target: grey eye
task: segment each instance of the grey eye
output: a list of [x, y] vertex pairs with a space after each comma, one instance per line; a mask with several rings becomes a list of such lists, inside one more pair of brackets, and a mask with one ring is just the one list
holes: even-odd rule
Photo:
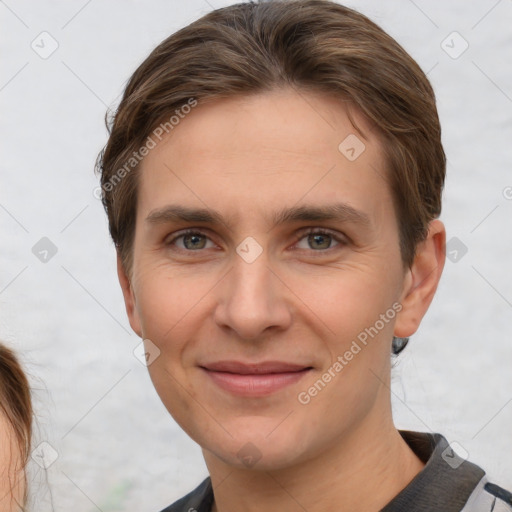
[[[301, 238], [297, 244], [298, 249], [313, 250], [325, 250], [330, 249], [337, 245], [340, 245], [338, 241], [335, 236], [327, 232], [321, 231], [307, 233]], [[336, 241], [335, 245], [332, 244]]]

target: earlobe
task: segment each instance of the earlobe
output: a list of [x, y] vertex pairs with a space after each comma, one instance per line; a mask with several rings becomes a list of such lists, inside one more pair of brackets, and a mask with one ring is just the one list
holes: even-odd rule
[[394, 331], [394, 335], [398, 337], [407, 337], [412, 335], [418, 328], [431, 303], [438, 285], [445, 264], [445, 247], [446, 233], [443, 223], [437, 219], [430, 222], [426, 239], [418, 244], [414, 260], [404, 279], [404, 286], [401, 301], [402, 309], [397, 317]]
[[129, 278], [125, 270], [120, 254], [117, 252], [117, 272], [124, 299], [126, 310], [130, 325], [135, 333], [142, 338], [142, 331], [139, 317], [136, 305], [135, 295]]

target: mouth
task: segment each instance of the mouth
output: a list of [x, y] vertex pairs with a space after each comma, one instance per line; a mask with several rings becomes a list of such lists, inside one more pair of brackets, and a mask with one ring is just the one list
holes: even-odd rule
[[299, 381], [314, 368], [303, 365], [277, 361], [270, 361], [258, 363], [245, 363], [234, 361], [220, 361], [204, 365], [200, 367], [212, 381], [216, 385], [224, 390], [237, 395], [257, 397], [272, 394]]

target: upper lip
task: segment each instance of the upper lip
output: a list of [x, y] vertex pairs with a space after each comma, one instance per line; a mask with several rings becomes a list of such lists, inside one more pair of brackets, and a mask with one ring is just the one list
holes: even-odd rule
[[279, 361], [267, 361], [256, 363], [245, 363], [237, 361], [218, 361], [202, 365], [200, 365], [208, 370], [240, 374], [257, 374], [280, 373], [296, 372], [312, 367], [308, 365], [295, 364]]

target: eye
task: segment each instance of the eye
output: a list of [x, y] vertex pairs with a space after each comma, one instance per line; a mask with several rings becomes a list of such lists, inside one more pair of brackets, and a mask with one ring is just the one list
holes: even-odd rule
[[[334, 247], [345, 245], [346, 241], [341, 237], [334, 234], [325, 229], [311, 228], [305, 233], [301, 233], [297, 247], [302, 250], [312, 249], [316, 252], [320, 252], [336, 248]], [[334, 240], [336, 244], [333, 248], [332, 243]], [[301, 242], [303, 246], [299, 246]]]
[[[210, 241], [211, 246], [207, 246], [207, 242], [209, 239], [206, 234], [196, 230], [187, 230], [179, 234], [167, 241], [166, 242], [167, 245], [175, 246], [179, 249], [185, 251], [193, 251], [212, 247], [215, 245]], [[182, 243], [177, 243], [181, 239]]]
[[[344, 238], [325, 229], [313, 228], [309, 228], [308, 231], [300, 233], [297, 240], [296, 247], [301, 250], [313, 250], [313, 252], [325, 252], [336, 247], [345, 245], [347, 242]], [[176, 247], [179, 251], [191, 252], [216, 247], [206, 234], [201, 231], [193, 229], [189, 229], [178, 234], [166, 241], [166, 245]], [[333, 246], [333, 240], [336, 244]]]

